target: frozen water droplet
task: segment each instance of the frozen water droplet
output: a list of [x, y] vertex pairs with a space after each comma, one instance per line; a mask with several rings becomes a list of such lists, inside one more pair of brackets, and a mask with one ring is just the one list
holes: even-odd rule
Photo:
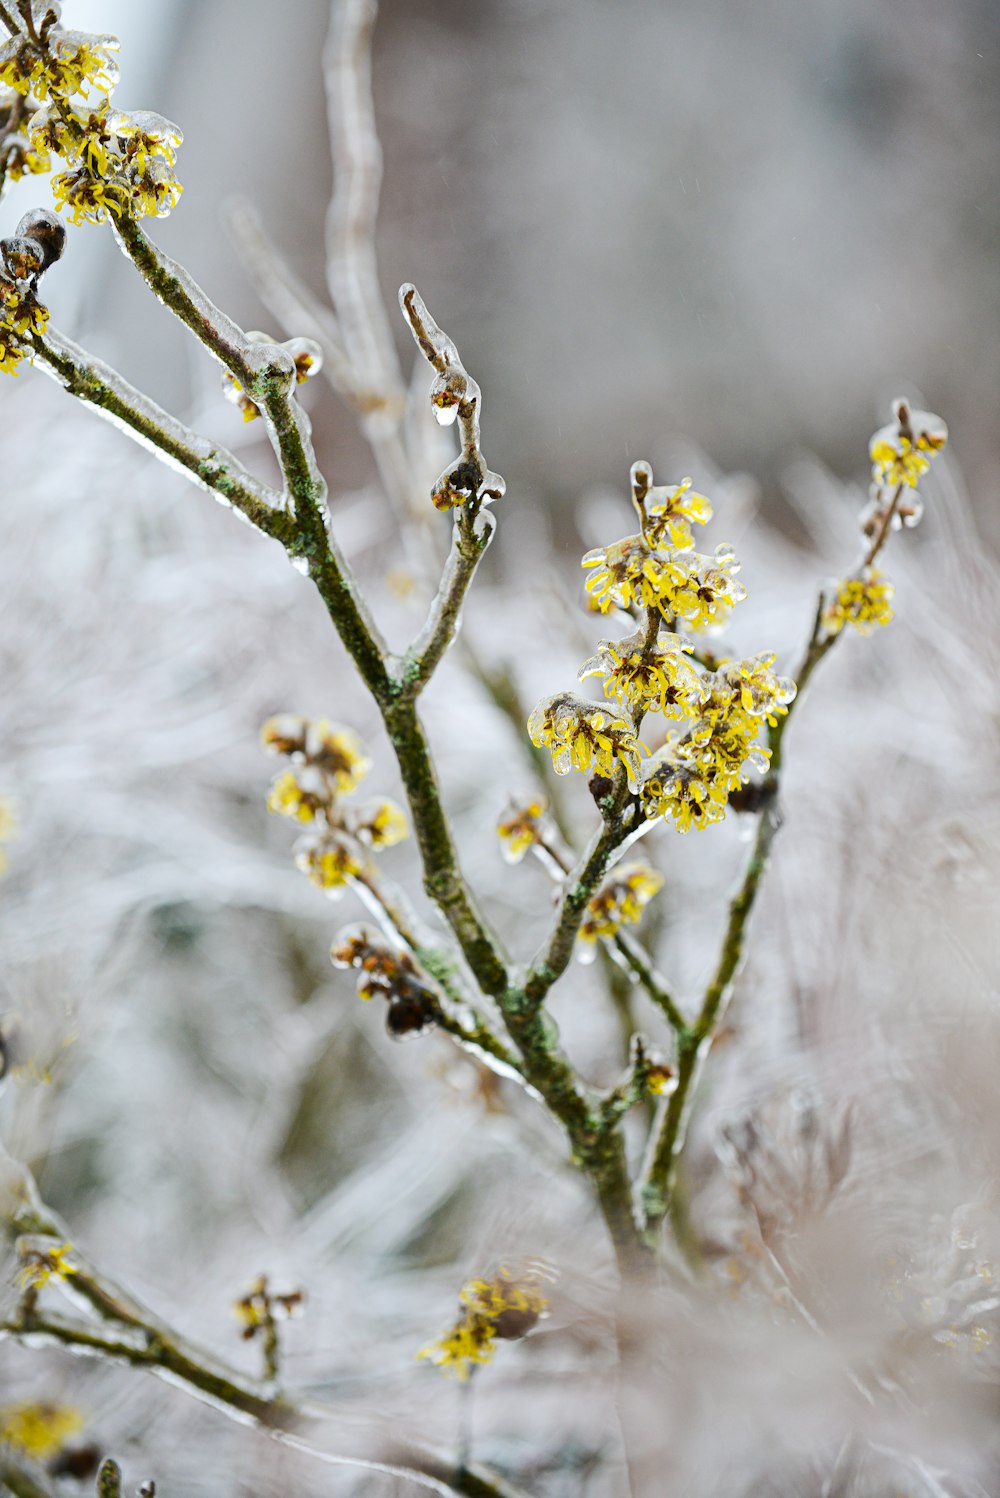
[[438, 424], [442, 426], [450, 426], [456, 422], [458, 415], [458, 400], [449, 401], [443, 396], [432, 401], [432, 409], [434, 417]]

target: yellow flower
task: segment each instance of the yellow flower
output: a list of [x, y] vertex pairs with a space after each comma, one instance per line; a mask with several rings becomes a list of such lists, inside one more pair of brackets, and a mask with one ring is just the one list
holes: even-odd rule
[[877, 568], [869, 567], [858, 577], [847, 579], [841, 583], [835, 596], [825, 609], [822, 617], [823, 627], [828, 637], [838, 634], [848, 623], [862, 635], [869, 635], [876, 627], [888, 625], [894, 616], [891, 602], [894, 596], [894, 587]]
[[359, 806], [348, 808], [345, 814], [345, 824], [350, 832], [368, 846], [376, 850], [393, 846], [409, 836], [409, 827], [404, 813], [392, 800], [368, 801]]
[[92, 177], [84, 166], [74, 170], [57, 174], [51, 181], [53, 197], [57, 207], [65, 207], [73, 224], [90, 223], [99, 224], [110, 216], [118, 218], [130, 208], [131, 195], [128, 186], [120, 180], [107, 181]]
[[680, 557], [685, 567], [676, 569], [679, 573], [669, 597], [670, 612], [684, 621], [692, 630], [716, 632], [724, 627], [736, 603], [746, 598], [746, 590], [736, 577], [740, 565], [731, 547], [720, 544], [712, 556], [694, 553]]
[[363, 858], [356, 844], [342, 833], [330, 829], [321, 835], [304, 837], [297, 842], [293, 851], [296, 866], [316, 885], [332, 895], [339, 895], [347, 885], [349, 880], [363, 872], [364, 864]]
[[652, 551], [642, 535], [627, 536], [607, 547], [589, 551], [580, 564], [591, 572], [586, 582], [586, 589], [603, 613], [615, 604], [624, 609], [633, 606], [645, 608], [658, 607], [664, 612], [670, 612], [669, 603], [677, 583], [683, 576], [683, 570], [676, 567], [669, 552]]
[[134, 165], [140, 174], [145, 171], [150, 158], [159, 157], [169, 165], [174, 165], [176, 151], [183, 142], [183, 134], [179, 127], [155, 112], [145, 111], [127, 112], [116, 110], [109, 116], [109, 127], [125, 144], [125, 159]]
[[789, 705], [796, 695], [796, 684], [789, 678], [779, 677], [771, 670], [776, 656], [772, 653], [762, 653], [750, 659], [722, 663], [709, 681], [709, 704], [717, 700], [725, 711], [731, 711], [731, 698], [736, 695], [744, 712], [766, 720], [770, 726], [775, 727], [779, 717], [787, 715]]
[[581, 667], [579, 678], [582, 682], [592, 676], [602, 676], [605, 697], [618, 699], [623, 705], [642, 712], [655, 710], [672, 719], [696, 716], [705, 696], [705, 690], [697, 671], [684, 656], [693, 648], [674, 633], [662, 631], [649, 651], [644, 649], [644, 631], [638, 631], [621, 641], [601, 640], [597, 653]]
[[712, 519], [713, 507], [707, 497], [691, 489], [691, 478], [685, 478], [675, 487], [663, 486], [651, 487], [646, 491], [641, 511], [643, 517], [643, 531], [649, 544], [655, 549], [669, 546], [679, 549], [689, 549], [693, 544], [692, 524], [705, 525]]
[[323, 776], [314, 769], [307, 767], [283, 771], [275, 778], [267, 798], [267, 808], [269, 812], [294, 818], [303, 823], [313, 822], [320, 811], [325, 811], [330, 802], [331, 792]]
[[30, 86], [38, 98], [45, 99], [52, 93], [64, 96], [79, 94], [86, 99], [92, 85], [100, 94], [111, 95], [121, 76], [119, 65], [113, 54], [120, 50], [120, 43], [116, 37], [109, 35], [95, 35], [77, 31], [53, 30], [46, 55]]
[[529, 849], [539, 841], [541, 820], [544, 816], [547, 808], [545, 800], [536, 799], [524, 804], [511, 805], [497, 823], [497, 834], [501, 841], [501, 853], [506, 862], [513, 865], [519, 863]]
[[579, 931], [580, 940], [593, 946], [601, 939], [614, 937], [622, 926], [639, 923], [646, 906], [663, 886], [663, 876], [642, 861], [621, 866], [589, 900]]
[[70, 1262], [68, 1257], [73, 1251], [72, 1245], [67, 1242], [57, 1246], [43, 1247], [36, 1241], [22, 1240], [18, 1248], [23, 1262], [16, 1278], [18, 1286], [23, 1290], [42, 1288], [53, 1280], [60, 1282], [77, 1273], [79, 1268]]
[[942, 450], [947, 443], [948, 431], [946, 423], [933, 413], [911, 409], [905, 400], [897, 399], [893, 404], [894, 420], [873, 435], [869, 448], [875, 483], [892, 487], [902, 485], [915, 488], [920, 477], [930, 468], [930, 458]]
[[544, 1314], [550, 1303], [540, 1288], [542, 1280], [550, 1276], [536, 1266], [520, 1272], [502, 1264], [491, 1276], [468, 1280], [460, 1292], [461, 1315], [441, 1337], [418, 1352], [417, 1359], [425, 1359], [463, 1381], [468, 1379], [475, 1367], [488, 1364], [494, 1356], [496, 1340], [516, 1340], [528, 1334]]
[[624, 766], [630, 787], [635, 790], [638, 785], [641, 746], [630, 723], [602, 707], [569, 693], [562, 693], [545, 700], [535, 708], [528, 721], [529, 736], [536, 747], [549, 747], [555, 770], [560, 776], [574, 769], [612, 778], [618, 762]]
[[32, 1461], [44, 1461], [58, 1452], [68, 1440], [83, 1428], [84, 1420], [80, 1411], [72, 1406], [38, 1402], [0, 1407], [0, 1445], [6, 1444]]

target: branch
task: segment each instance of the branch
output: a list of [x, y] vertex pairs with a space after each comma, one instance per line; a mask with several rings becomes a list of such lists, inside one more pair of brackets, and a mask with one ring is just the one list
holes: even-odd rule
[[367, 410], [400, 419], [405, 401], [402, 376], [379, 285], [375, 232], [382, 175], [382, 154], [375, 123], [371, 78], [372, 33], [377, 11], [375, 0], [333, 0], [331, 27], [323, 58], [334, 187], [326, 218], [328, 288], [347, 350], [354, 365]]
[[[328, 1464], [352, 1466], [404, 1477], [436, 1492], [465, 1494], [472, 1498], [518, 1498], [516, 1492], [480, 1468], [467, 1469], [437, 1451], [410, 1440], [393, 1440], [386, 1461], [328, 1452], [303, 1434], [336, 1417], [337, 1411], [314, 1405], [303, 1406], [276, 1392], [272, 1385], [244, 1377], [177, 1333], [103, 1277], [73, 1249], [74, 1272], [59, 1286], [64, 1292], [94, 1309], [104, 1324], [85, 1324], [52, 1312], [40, 1314], [34, 1302], [22, 1303], [20, 1315], [0, 1322], [0, 1340], [12, 1339], [33, 1347], [55, 1346], [73, 1349], [75, 1353], [140, 1368], [198, 1395], [228, 1417], [245, 1423], [248, 1418], [271, 1435]], [[1, 1181], [12, 1231], [66, 1241], [65, 1226], [41, 1201], [29, 1172], [0, 1155], [6, 1178]], [[51, 1498], [49, 1491], [23, 1487], [26, 1498]], [[0, 1464], [0, 1482], [7, 1482], [6, 1469]], [[9, 1483], [19, 1498], [23, 1491]]]
[[686, 1033], [688, 1026], [687, 1020], [668, 991], [665, 983], [639, 942], [623, 931], [618, 931], [610, 944], [620, 955], [623, 962], [645, 989], [651, 999], [661, 1010], [674, 1030], [681, 1034]]
[[8, 1492], [16, 1498], [56, 1498], [56, 1490], [47, 1480], [43, 1482], [39, 1470], [22, 1463], [10, 1448], [0, 1446], [0, 1494]]
[[724, 1016], [743, 953], [746, 928], [769, 857], [772, 843], [781, 822], [773, 803], [761, 814], [756, 840], [740, 887], [730, 904], [729, 916], [718, 962], [695, 1023], [678, 1037], [677, 1084], [658, 1123], [641, 1193], [648, 1237], [652, 1238], [670, 1207], [678, 1157], [683, 1147], [693, 1091], [718, 1026]]
[[116, 371], [52, 329], [44, 336], [33, 336], [34, 361], [70, 393], [91, 406], [122, 431], [194, 480], [199, 486], [243, 516], [261, 532], [290, 545], [294, 522], [279, 506], [282, 497], [252, 476], [232, 454], [190, 430], [129, 384]]
[[427, 683], [458, 633], [463, 602], [478, 565], [490, 542], [493, 532], [491, 517], [481, 514], [478, 504], [460, 508], [456, 514], [451, 548], [442, 577], [439, 590], [432, 604], [426, 621], [404, 658], [402, 677], [408, 695], [415, 698]]

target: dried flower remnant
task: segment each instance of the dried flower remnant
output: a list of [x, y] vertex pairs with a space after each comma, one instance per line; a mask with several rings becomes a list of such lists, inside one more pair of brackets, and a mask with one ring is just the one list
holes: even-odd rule
[[[295, 337], [280, 343], [269, 335], [258, 331], [251, 331], [246, 335], [249, 341], [262, 346], [275, 346], [285, 350], [291, 356], [294, 366], [296, 384], [302, 384], [320, 372], [323, 362], [322, 351], [319, 345], [309, 338]], [[245, 423], [261, 416], [260, 408], [245, 392], [239, 381], [228, 371], [223, 371], [221, 377], [222, 389], [225, 397], [241, 411]]]
[[644, 862], [633, 862], [619, 867], [614, 874], [589, 901], [579, 930], [580, 954], [582, 960], [589, 961], [593, 959], [596, 945], [600, 940], [613, 938], [624, 925], [638, 924], [647, 905], [663, 886], [663, 876]]
[[892, 602], [895, 591], [894, 586], [876, 567], [866, 567], [859, 577], [846, 579], [839, 584], [836, 594], [823, 611], [822, 625], [827, 638], [838, 635], [847, 624], [863, 635], [870, 635], [876, 628], [888, 625], [894, 617]]
[[240, 1324], [242, 1340], [251, 1340], [267, 1328], [269, 1323], [280, 1317], [287, 1319], [300, 1315], [304, 1304], [304, 1293], [299, 1289], [283, 1293], [271, 1292], [266, 1275], [261, 1275], [255, 1280], [246, 1294], [233, 1303], [233, 1313]]
[[44, 1461], [60, 1452], [68, 1440], [78, 1433], [84, 1426], [84, 1419], [80, 1410], [72, 1406], [45, 1401], [41, 1402], [26, 1402], [0, 1407], [0, 1446], [5, 1445], [32, 1461]]
[[350, 927], [339, 935], [329, 951], [334, 967], [352, 969], [358, 972], [357, 993], [365, 1001], [380, 997], [387, 1001], [386, 1028], [395, 1039], [415, 1035], [434, 1027], [441, 1013], [436, 994], [420, 979], [415, 963], [407, 952], [391, 949], [370, 927]]
[[529, 737], [536, 746], [550, 748], [555, 771], [562, 776], [574, 770], [611, 778], [620, 763], [625, 769], [630, 787], [636, 789], [638, 784], [641, 747], [630, 722], [600, 706], [569, 693], [562, 693], [545, 700], [535, 708], [528, 722]]
[[526, 1336], [546, 1313], [550, 1303], [541, 1286], [553, 1276], [545, 1266], [533, 1265], [522, 1271], [502, 1264], [494, 1273], [467, 1281], [459, 1293], [461, 1309], [458, 1319], [441, 1337], [418, 1352], [418, 1358], [428, 1360], [447, 1374], [466, 1382], [476, 1367], [489, 1364], [495, 1354], [497, 1340], [518, 1340]]

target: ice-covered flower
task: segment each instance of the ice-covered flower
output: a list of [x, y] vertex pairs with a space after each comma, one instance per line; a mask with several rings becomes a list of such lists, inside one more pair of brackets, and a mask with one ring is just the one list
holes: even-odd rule
[[614, 937], [622, 926], [638, 923], [648, 903], [663, 888], [663, 876], [644, 862], [637, 861], [619, 866], [613, 874], [589, 900], [579, 930], [579, 939], [584, 945], [583, 956], [592, 955], [596, 943], [602, 939]]
[[501, 843], [501, 853], [506, 862], [513, 865], [519, 863], [530, 848], [538, 843], [543, 835], [542, 822], [547, 808], [544, 799], [538, 798], [525, 803], [512, 803], [498, 821], [496, 831]]
[[869, 451], [873, 466], [873, 476], [877, 484], [893, 487], [903, 485], [913, 488], [930, 466], [930, 458], [942, 450], [947, 443], [948, 431], [946, 423], [934, 413], [912, 409], [904, 399], [897, 399], [893, 404], [894, 420], [876, 432], [871, 439]]
[[725, 626], [735, 605], [747, 597], [747, 591], [737, 577], [740, 565], [731, 546], [723, 544], [717, 547], [713, 556], [696, 553], [682, 556], [683, 567], [676, 569], [680, 574], [669, 596], [669, 611], [695, 631], [717, 632]]
[[108, 97], [114, 90], [120, 78], [120, 68], [115, 54], [121, 49], [119, 39], [109, 34], [98, 35], [77, 31], [64, 31], [56, 29], [51, 33], [46, 54], [42, 57], [41, 65], [33, 74], [30, 87], [33, 93], [43, 100], [53, 93], [63, 96], [78, 95], [87, 98], [91, 88]]
[[723, 662], [709, 681], [709, 698], [737, 695], [744, 712], [763, 719], [772, 727], [776, 726], [778, 717], [786, 715], [790, 704], [796, 695], [796, 683], [789, 678], [776, 675], [772, 669], [775, 659], [774, 653], [760, 653], [752, 658]]
[[593, 676], [602, 676], [604, 694], [639, 712], [657, 711], [671, 719], [695, 716], [706, 694], [700, 676], [686, 656], [693, 648], [673, 632], [661, 632], [652, 646], [645, 648], [645, 632], [641, 630], [619, 641], [602, 640], [597, 653], [586, 662], [579, 673], [579, 679], [583, 681]]
[[77, 225], [84, 223], [100, 224], [109, 218], [119, 218], [130, 210], [131, 188], [121, 179], [106, 180], [92, 175], [84, 165], [73, 170], [60, 173], [53, 177], [51, 184], [56, 206], [65, 208], [71, 222]]
[[322, 773], [309, 764], [280, 772], [275, 778], [267, 797], [267, 810], [272, 813], [293, 818], [303, 823], [309, 823], [315, 820], [318, 814], [325, 812], [332, 799], [331, 787]]
[[652, 548], [670, 547], [683, 550], [693, 546], [692, 524], [705, 525], [712, 519], [713, 507], [707, 497], [693, 490], [691, 478], [685, 478], [676, 486], [651, 486], [645, 491], [643, 503], [639, 506], [643, 521], [643, 532]]
[[620, 762], [627, 774], [629, 786], [635, 791], [638, 784], [641, 747], [630, 722], [600, 705], [569, 693], [562, 693], [545, 700], [534, 709], [528, 721], [529, 736], [536, 747], [550, 748], [555, 771], [561, 775], [575, 770], [611, 778]]
[[174, 165], [176, 151], [183, 142], [183, 134], [179, 127], [157, 113], [150, 111], [127, 112], [113, 109], [108, 116], [108, 126], [123, 144], [125, 160], [136, 167], [139, 172], [144, 172], [150, 158], [160, 158], [168, 165]]
[[409, 835], [409, 826], [405, 815], [396, 803], [388, 799], [366, 801], [358, 805], [344, 808], [342, 815], [344, 824], [348, 831], [367, 846], [377, 850], [394, 846]]
[[827, 637], [839, 634], [845, 625], [849, 625], [863, 635], [869, 635], [876, 627], [888, 625], [894, 616], [892, 605], [895, 590], [893, 585], [876, 567], [867, 567], [859, 576], [841, 581], [834, 597], [823, 610], [822, 622]]
[[315, 885], [334, 897], [340, 896], [350, 880], [364, 871], [364, 858], [361, 850], [353, 839], [337, 829], [327, 829], [319, 833], [308, 834], [298, 840], [292, 850], [295, 864]]
[[585, 555], [581, 565], [590, 571], [585, 587], [603, 613], [614, 605], [626, 609], [632, 606], [644, 608], [656, 607], [669, 614], [672, 594], [684, 572], [673, 564], [671, 553], [651, 550], [642, 534], [624, 538], [606, 547], [592, 550]]

